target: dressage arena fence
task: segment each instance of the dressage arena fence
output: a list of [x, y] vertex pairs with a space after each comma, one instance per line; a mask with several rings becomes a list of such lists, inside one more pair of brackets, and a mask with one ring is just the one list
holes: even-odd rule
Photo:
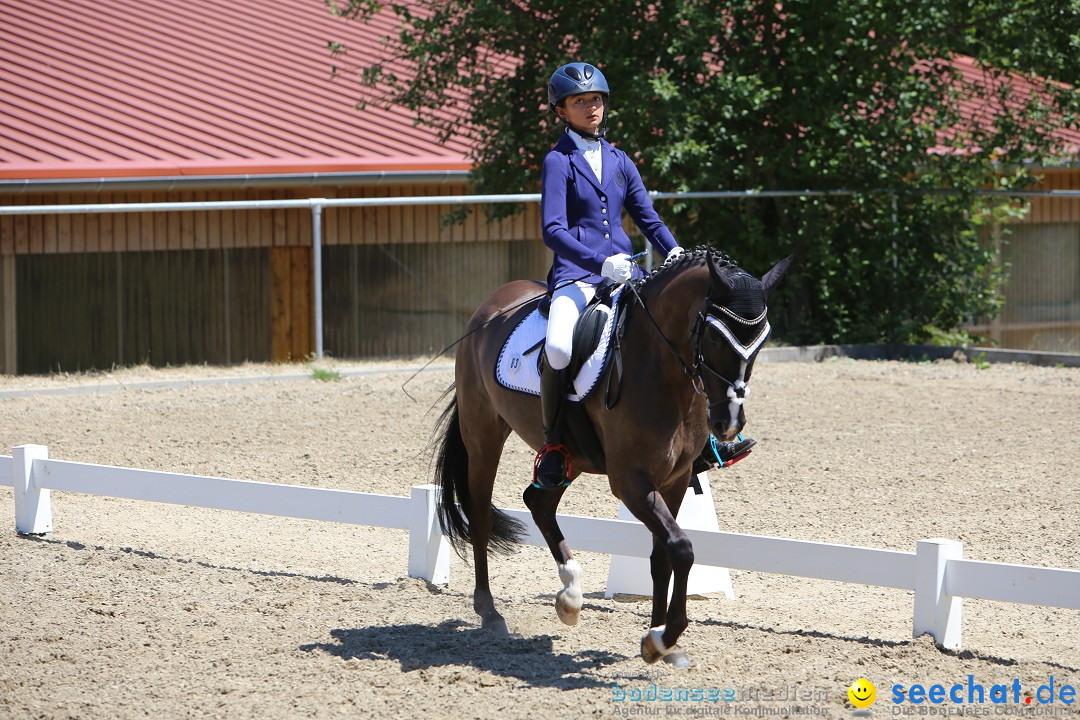
[[[430, 484], [414, 486], [409, 497], [248, 481], [52, 460], [43, 445], [23, 445], [13, 448], [13, 456], [0, 456], [0, 485], [13, 486], [17, 533], [38, 535], [52, 532], [51, 490], [405, 530], [409, 532], [408, 574], [436, 584], [449, 583], [450, 547], [439, 526], [436, 510], [439, 489]], [[685, 530], [693, 544], [697, 564], [901, 589], [914, 592], [913, 638], [929, 633], [942, 649], [960, 649], [962, 601], [965, 597], [1080, 610], [1080, 571], [963, 559], [961, 542], [943, 539], [919, 540], [915, 552], [888, 550], [713, 531]], [[559, 514], [559, 524], [577, 550], [647, 559], [652, 551], [652, 537], [641, 523]], [[526, 523], [526, 544], [547, 547], [526, 510], [507, 510], [511, 516]]]

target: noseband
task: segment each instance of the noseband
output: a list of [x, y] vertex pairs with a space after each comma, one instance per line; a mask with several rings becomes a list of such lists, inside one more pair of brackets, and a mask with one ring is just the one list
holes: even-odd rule
[[[702, 370], [706, 371], [727, 386], [726, 399], [714, 401], [706, 395], [710, 412], [714, 406], [725, 402], [742, 406], [749, 391], [745, 378], [745, 368], [770, 335], [771, 327], [766, 318], [767, 306], [757, 318], [747, 319], [711, 299], [711, 288], [705, 299], [704, 310], [698, 314], [691, 332], [691, 346], [693, 357], [690, 373], [696, 392], [701, 395], [703, 388]], [[731, 380], [712, 366], [705, 357], [703, 345], [706, 326], [711, 326], [723, 336], [742, 361], [743, 370], [737, 379]], [[737, 323], [739, 334], [732, 330], [728, 323]], [[745, 342], [737, 336], [742, 335], [750, 338]], [[698, 389], [699, 382], [702, 387]]]
[[[745, 368], [770, 335], [771, 327], [766, 318], [767, 306], [757, 318], [747, 319], [712, 299], [712, 286], [706, 294], [703, 311], [699, 312], [691, 332], [692, 365], [686, 363], [655, 321], [633, 283], [629, 287], [662, 340], [678, 361], [683, 371], [690, 379], [695, 392], [699, 395], [705, 395], [710, 412], [714, 406], [724, 402], [742, 405], [749, 390], [745, 381]], [[730, 380], [709, 363], [704, 354], [703, 343], [706, 326], [711, 326], [720, 332], [743, 361], [743, 371], [738, 379]], [[726, 397], [722, 400], [713, 401], [705, 391], [702, 370], [722, 381], [727, 387]], [[737, 331], [733, 331], [728, 323], [736, 323]], [[739, 339], [739, 335], [750, 338], [745, 342]]]

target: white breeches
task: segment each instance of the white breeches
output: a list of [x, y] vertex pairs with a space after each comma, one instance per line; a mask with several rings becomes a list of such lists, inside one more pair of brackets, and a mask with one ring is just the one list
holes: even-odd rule
[[574, 330], [577, 319], [586, 305], [595, 295], [596, 285], [580, 281], [564, 286], [554, 292], [550, 306], [546, 336], [546, 355], [549, 365], [556, 370], [564, 369], [570, 364]]

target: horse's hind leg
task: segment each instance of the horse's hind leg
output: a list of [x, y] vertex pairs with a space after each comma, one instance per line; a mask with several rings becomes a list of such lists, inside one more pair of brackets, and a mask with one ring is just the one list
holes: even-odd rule
[[497, 469], [503, 446], [508, 435], [504, 427], [495, 421], [487, 423], [470, 425], [470, 432], [465, 436], [469, 459], [468, 481], [471, 498], [469, 523], [474, 562], [475, 582], [473, 601], [474, 610], [480, 616], [483, 628], [507, 634], [508, 629], [504, 618], [496, 609], [489, 583], [488, 550], [492, 535], [494, 509], [491, 502]]
[[474, 500], [473, 515], [470, 519], [475, 575], [475, 584], [473, 602], [475, 612], [480, 616], [483, 628], [504, 633], [508, 632], [504, 617], [496, 610], [489, 582], [488, 549], [491, 533], [493, 509], [491, 503], [493, 482], [496, 472], [496, 463], [470, 462], [469, 481]]
[[523, 500], [531, 512], [537, 526], [543, 535], [557, 564], [560, 577], [564, 587], [556, 596], [556, 611], [560, 620], [567, 625], [577, 625], [583, 600], [580, 584], [581, 568], [575, 559], [556, 521], [556, 510], [565, 491], [565, 487], [554, 490], [541, 490], [529, 484], [523, 494]]

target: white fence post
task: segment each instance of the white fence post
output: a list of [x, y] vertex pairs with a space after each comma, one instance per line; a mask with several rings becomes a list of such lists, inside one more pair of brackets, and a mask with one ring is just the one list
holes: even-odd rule
[[433, 584], [447, 584], [449, 580], [451, 548], [440, 527], [437, 515], [438, 488], [432, 484], [412, 486], [411, 493], [412, 506], [409, 533], [409, 548], [408, 573], [410, 577], [422, 578]]
[[37, 459], [48, 459], [48, 447], [41, 445], [28, 444], [14, 447], [12, 467], [16, 522], [16, 532], [20, 534], [31, 534], [38, 535], [52, 532], [52, 519], [50, 490], [36, 487], [32, 475], [33, 462]]
[[939, 647], [946, 649], [960, 649], [962, 639], [962, 597], [946, 595], [945, 591], [946, 569], [949, 560], [963, 558], [963, 546], [961, 542], [945, 539], [928, 539], [917, 542], [915, 580], [913, 638], [928, 633], [932, 636]]

